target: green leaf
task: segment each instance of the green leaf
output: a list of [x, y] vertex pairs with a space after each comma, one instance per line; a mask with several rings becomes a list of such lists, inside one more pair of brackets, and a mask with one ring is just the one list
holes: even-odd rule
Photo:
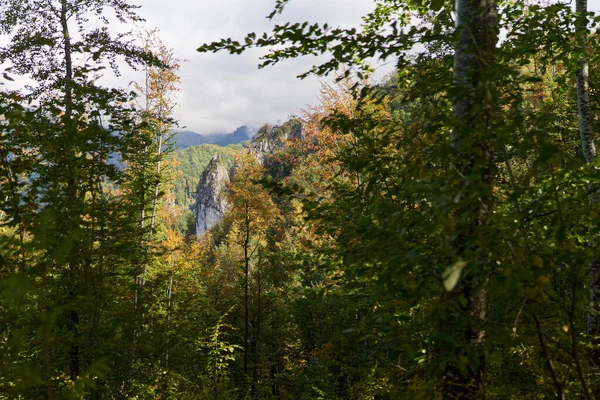
[[442, 8], [444, 1], [445, 0], [432, 0], [431, 3], [431, 9], [434, 11], [438, 11]]
[[453, 290], [458, 282], [461, 275], [462, 271], [467, 264], [464, 260], [459, 260], [451, 266], [447, 268], [443, 275], [444, 282], [443, 282], [445, 289], [449, 292]]

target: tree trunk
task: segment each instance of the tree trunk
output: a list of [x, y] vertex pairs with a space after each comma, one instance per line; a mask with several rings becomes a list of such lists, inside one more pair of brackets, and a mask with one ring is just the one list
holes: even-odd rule
[[258, 371], [259, 353], [258, 349], [259, 347], [259, 343], [261, 320], [261, 294], [262, 288], [260, 272], [260, 266], [257, 269], [257, 315], [255, 336], [254, 340], [253, 369], [253, 373], [251, 391], [251, 398], [255, 398], [256, 394], [256, 388]]
[[[162, 143], [162, 133], [159, 133], [157, 140], [157, 144], [158, 148], [157, 153], [158, 160], [157, 161], [156, 180], [154, 186], [153, 206], [148, 235], [148, 244], [151, 245], [152, 243], [153, 233], [157, 208], [160, 181], [161, 165]], [[144, 267], [144, 275], [146, 272], [146, 267]]]
[[584, 16], [587, 11], [587, 0], [576, 0], [576, 10], [579, 21], [576, 28], [577, 32], [578, 45], [581, 52], [581, 58], [579, 62], [579, 67], [576, 73], [579, 127], [583, 153], [586, 163], [589, 163], [595, 160], [597, 155], [592, 128], [592, 118], [590, 106], [589, 79], [589, 67], [586, 53], [587, 37], [587, 18]]
[[60, 17], [63, 34], [66, 70], [64, 87], [65, 93], [65, 120], [70, 121], [72, 117], [72, 108], [73, 104], [72, 93], [73, 73], [72, 66], [72, 58], [71, 39], [68, 27], [67, 0], [61, 0], [61, 10]]
[[243, 243], [244, 251], [244, 266], [245, 270], [244, 289], [245, 290], [244, 297], [244, 347], [243, 345], [244, 353], [244, 376], [248, 377], [248, 349], [249, 327], [249, 306], [248, 302], [249, 300], [249, 240], [250, 230], [249, 207], [247, 201], [245, 204], [245, 222], [244, 245]]
[[[73, 100], [73, 73], [71, 39], [68, 24], [68, 4], [67, 0], [61, 0], [60, 19], [64, 43], [63, 44], [65, 67], [64, 97], [65, 107], [64, 122], [65, 120], [65, 141], [71, 148], [65, 150], [67, 161], [72, 165], [66, 165], [68, 185], [67, 186], [67, 194], [70, 204], [75, 208], [71, 211], [72, 229], [78, 223], [79, 213], [78, 207], [77, 190], [75, 179], [76, 170], [77, 168], [75, 159], [76, 155], [73, 146], [74, 137], [71, 137], [73, 130], [72, 124]], [[79, 314], [73, 303], [73, 308], [69, 313], [67, 320], [67, 326], [71, 334], [69, 356], [69, 373], [70, 379], [74, 381], [80, 374], [80, 357], [78, 341], [78, 336]], [[76, 279], [76, 271], [78, 267], [78, 263], [77, 248], [71, 248], [72, 256], [69, 262], [69, 273], [72, 279]], [[76, 288], [69, 293], [71, 300], [77, 297]], [[77, 247], [77, 243], [71, 246]]]
[[175, 264], [175, 255], [173, 251], [171, 254], [171, 268], [167, 293], [167, 303], [166, 326], [166, 341], [165, 364], [165, 368], [168, 373], [169, 367], [169, 362], [170, 340], [170, 324], [171, 320], [172, 300], [173, 276]]
[[444, 298], [449, 310], [454, 310], [442, 324], [442, 330], [450, 339], [445, 347], [439, 349], [439, 354], [446, 363], [444, 375], [443, 397], [447, 399], [466, 398], [485, 398], [484, 386], [485, 354], [484, 348], [487, 311], [485, 284], [487, 280], [487, 265], [490, 261], [484, 248], [478, 241], [481, 227], [489, 225], [493, 203], [492, 185], [494, 170], [493, 150], [491, 144], [490, 131], [493, 108], [492, 99], [492, 87], [487, 75], [493, 73], [494, 53], [498, 34], [497, 5], [495, 0], [456, 0], [456, 28], [459, 32], [454, 59], [454, 81], [458, 94], [454, 101], [453, 110], [456, 123], [452, 135], [452, 144], [455, 152], [453, 162], [460, 178], [457, 187], [454, 232], [452, 243], [454, 251], [454, 262], [466, 262], [461, 281]]
[[79, 322], [79, 315], [77, 311], [73, 310], [70, 314], [68, 318], [68, 329], [73, 333], [73, 337], [74, 338], [70, 339], [72, 343], [70, 347], [69, 353], [70, 365], [70, 371], [69, 376], [72, 381], [74, 381], [79, 377], [80, 373], [80, 361], [78, 341], [79, 333], [78, 335], [77, 329]]
[[[578, 21], [576, 27], [578, 44], [581, 57], [576, 75], [577, 98], [579, 127], [583, 155], [586, 163], [591, 163], [596, 159], [597, 155], [592, 127], [592, 118], [590, 106], [589, 79], [589, 66], [587, 56], [587, 18], [584, 16], [587, 11], [587, 0], [576, 0], [576, 10]], [[587, 316], [587, 334], [591, 337], [598, 336], [600, 332], [598, 321], [598, 293], [600, 290], [600, 257], [596, 257], [589, 265], [589, 271], [592, 280], [590, 284], [590, 302], [592, 309]], [[592, 339], [592, 347], [589, 352], [590, 364], [596, 368], [600, 368], [600, 342], [596, 339]], [[597, 187], [591, 185], [592, 199], [593, 204], [598, 202], [596, 191]]]

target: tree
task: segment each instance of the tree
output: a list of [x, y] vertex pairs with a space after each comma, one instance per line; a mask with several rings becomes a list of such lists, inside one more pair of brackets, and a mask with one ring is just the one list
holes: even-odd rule
[[[376, 332], [392, 332], [390, 340], [414, 338], [399, 354], [414, 361], [416, 348], [426, 355], [416, 364], [405, 363], [407, 395], [415, 397], [480, 398], [512, 388], [502, 368], [519, 345], [528, 346], [527, 355], [543, 364], [546, 370], [513, 366], [527, 382], [537, 382], [548, 395], [589, 397], [587, 368], [581, 362], [581, 326], [587, 303], [582, 296], [586, 273], [577, 266], [590, 260], [591, 250], [581, 245], [582, 231], [586, 240], [596, 236], [596, 229], [587, 230], [597, 213], [581, 200], [590, 193], [581, 189], [597, 174], [589, 167], [580, 170], [571, 135], [576, 122], [573, 105], [566, 93], [572, 82], [564, 71], [569, 68], [574, 52], [572, 32], [573, 15], [564, 4], [543, 5], [488, 1], [460, 1], [455, 11], [449, 2], [404, 2], [385, 0], [376, 3], [375, 10], [364, 17], [362, 27], [345, 29], [306, 23], [277, 24], [269, 34], [250, 33], [241, 41], [226, 39], [199, 47], [200, 52], [225, 50], [235, 54], [257, 46], [269, 50], [259, 64], [263, 67], [304, 55], [326, 54], [326, 60], [300, 76], [325, 75], [345, 65], [361, 79], [370, 71], [364, 62], [373, 57], [397, 59], [397, 70], [391, 82], [370, 86], [359, 79], [354, 87], [357, 103], [351, 115], [338, 114], [326, 119], [325, 126], [338, 129], [353, 138], [335, 153], [340, 169], [326, 198], [304, 199], [304, 208], [331, 234], [336, 246], [327, 253], [337, 255], [348, 291], [363, 276], [371, 279], [363, 286], [379, 308], [390, 308], [389, 326], [377, 324]], [[363, 107], [371, 101], [379, 102], [389, 95], [391, 118], [382, 118]], [[497, 45], [499, 26], [507, 31], [507, 39]], [[281, 0], [270, 18], [282, 12], [288, 1]], [[515, 337], [510, 330], [519, 320], [526, 319]], [[276, 187], [276, 191], [302, 197], [293, 190]], [[515, 388], [515, 397], [529, 392]], [[346, 175], [355, 179], [335, 180]], [[563, 329], [560, 337], [551, 333]], [[487, 325], [497, 328], [486, 332]]]
[[[579, 123], [579, 130], [583, 155], [586, 163], [593, 163], [597, 156], [595, 141], [592, 124], [593, 117], [591, 112], [590, 101], [589, 74], [589, 65], [587, 53], [588, 19], [587, 0], [577, 0], [575, 10], [577, 14], [576, 29], [577, 40], [580, 54], [576, 77], [577, 106]], [[590, 302], [592, 306], [592, 311], [588, 314], [587, 329], [587, 334], [591, 336], [600, 334], [598, 326], [597, 313], [597, 293], [600, 289], [600, 281], [598, 277], [600, 273], [600, 259], [596, 258], [589, 265], [590, 273], [592, 280], [590, 287]], [[590, 361], [593, 366], [600, 367], [600, 350], [594, 347], [590, 353]], [[590, 188], [592, 192], [592, 204], [597, 202], [596, 187], [592, 184]], [[596, 339], [593, 343], [597, 347], [598, 344]]]
[[[456, 27], [459, 35], [454, 54], [454, 82], [457, 94], [453, 100], [453, 108], [456, 124], [452, 132], [452, 145], [455, 151], [453, 162], [457, 174], [456, 187], [457, 208], [454, 212], [456, 220], [453, 231], [453, 246], [455, 253], [455, 260], [449, 270], [446, 282], [456, 275], [464, 275], [460, 282], [445, 285], [451, 295], [448, 301], [455, 303], [447, 309], [456, 313], [447, 324], [454, 342], [440, 352], [448, 351], [444, 359], [452, 360], [447, 367], [444, 398], [478, 398], [484, 395], [484, 374], [485, 358], [484, 346], [487, 309], [486, 281], [491, 259], [486, 255], [488, 243], [483, 246], [477, 244], [483, 228], [490, 224], [493, 210], [493, 184], [495, 172], [493, 145], [494, 114], [495, 110], [493, 80], [498, 25], [497, 6], [495, 1], [476, 1], [465, 0], [457, 2]], [[466, 366], [459, 365], [461, 355], [467, 359]]]
[[250, 378], [248, 367], [251, 355], [249, 347], [250, 343], [250, 308], [251, 296], [252, 280], [256, 281], [256, 315], [255, 320], [252, 325], [256, 328], [252, 338], [252, 352], [254, 356], [254, 370], [251, 381], [251, 395], [254, 396], [256, 388], [257, 344], [260, 338], [261, 314], [261, 299], [262, 289], [260, 259], [266, 245], [267, 231], [272, 221], [277, 218], [277, 209], [269, 195], [258, 183], [254, 182], [262, 177], [262, 167], [248, 151], [236, 159], [234, 179], [231, 185], [228, 201], [233, 205], [226, 218], [233, 225], [229, 234], [231, 242], [242, 249], [243, 259], [243, 282], [244, 294], [243, 298], [244, 320], [244, 337], [243, 342], [244, 364], [243, 370], [246, 380]]
[[[137, 254], [138, 244], [131, 240], [137, 222], [119, 208], [128, 201], [110, 186], [121, 183], [124, 177], [110, 160], [116, 154], [124, 159], [133, 148], [132, 137], [125, 134], [135, 128], [134, 110], [127, 106], [133, 100], [128, 92], [101, 86], [96, 81], [100, 71], [108, 66], [118, 75], [117, 60], [123, 60], [131, 67], [157, 62], [152, 55], [127, 41], [127, 35], [110, 36], [106, 14], [111, 10], [120, 22], [141, 21], [133, 6], [121, 0], [101, 0], [84, 3], [70, 0], [50, 1], [21, 0], [0, 2], [0, 30], [11, 38], [0, 50], [0, 60], [11, 67], [11, 73], [25, 76], [34, 82], [19, 94], [27, 102], [26, 125], [29, 136], [20, 151], [28, 155], [27, 169], [18, 171], [24, 182], [19, 190], [22, 199], [31, 199], [26, 219], [22, 218], [22, 207], [12, 208], [10, 218], [23, 221], [27, 233], [28, 259], [23, 272], [25, 277], [35, 278], [35, 288], [31, 293], [43, 318], [35, 330], [41, 332], [43, 355], [32, 360], [32, 367], [38, 363], [45, 366], [39, 373], [38, 386], [23, 390], [26, 397], [36, 397], [41, 389], [50, 398], [67, 396], [67, 392], [84, 395], [95, 382], [102, 381], [107, 375], [106, 363], [102, 361], [115, 344], [105, 332], [115, 330], [115, 309], [107, 307], [118, 295], [118, 278], [130, 274], [128, 267]], [[91, 17], [96, 17], [101, 26], [91, 30], [86, 29]], [[94, 393], [97, 397], [103, 389], [97, 386]], [[111, 276], [113, 285], [107, 285]]]
[[[172, 96], [178, 89], [179, 78], [178, 73], [180, 60], [176, 58], [172, 49], [167, 49], [158, 36], [158, 29], [140, 32], [138, 36], [142, 43], [143, 51], [154, 56], [157, 63], [144, 65], [144, 84], [135, 83], [135, 87], [141, 98], [140, 110], [137, 123], [139, 127], [129, 133], [132, 137], [131, 143], [137, 143], [137, 147], [124, 159], [127, 165], [130, 197], [138, 200], [133, 202], [138, 208], [135, 212], [139, 214], [138, 233], [141, 248], [148, 250], [152, 247], [156, 229], [156, 216], [161, 195], [160, 188], [167, 179], [164, 169], [164, 160], [170, 149], [170, 134], [175, 122], [171, 116], [177, 103]], [[145, 282], [150, 254], [144, 254], [141, 269], [136, 277], [137, 287], [133, 305], [140, 311], [140, 324], [143, 313], [143, 287]]]
[[[169, 49], [159, 40], [156, 29], [140, 34], [143, 42], [143, 47], [146, 52], [154, 54], [161, 64], [157, 66], [147, 65], [145, 69], [145, 78], [144, 85], [136, 84], [137, 90], [142, 94], [144, 101], [143, 112], [141, 117], [145, 131], [149, 133], [150, 137], [154, 142], [155, 150], [151, 154], [155, 157], [150, 157], [144, 152], [145, 162], [155, 168], [154, 174], [155, 178], [151, 179], [153, 191], [152, 198], [152, 208], [147, 240], [151, 245], [159, 196], [159, 190], [161, 179], [161, 164], [164, 158], [165, 148], [168, 150], [170, 144], [169, 135], [174, 125], [172, 114], [177, 104], [172, 96], [179, 90], [178, 86], [180, 80], [177, 74], [180, 67], [180, 60], [176, 58], [173, 49]], [[142, 210], [141, 221], [144, 221], [144, 214]]]

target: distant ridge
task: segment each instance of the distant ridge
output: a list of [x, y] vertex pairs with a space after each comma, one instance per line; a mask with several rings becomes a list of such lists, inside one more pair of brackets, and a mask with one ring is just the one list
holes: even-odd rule
[[182, 149], [203, 144], [213, 144], [221, 146], [226, 146], [232, 144], [237, 144], [249, 139], [253, 136], [256, 130], [247, 126], [242, 126], [237, 128], [234, 132], [226, 134], [219, 134], [219, 133], [207, 135], [203, 135], [190, 131], [184, 131], [176, 132], [174, 136], [174, 147], [177, 149]]

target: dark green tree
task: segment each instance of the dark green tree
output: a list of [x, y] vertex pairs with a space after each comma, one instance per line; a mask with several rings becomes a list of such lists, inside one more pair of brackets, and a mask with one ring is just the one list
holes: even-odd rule
[[[338, 254], [348, 291], [362, 278], [379, 307], [389, 310], [389, 325], [382, 321], [375, 330], [407, 344], [399, 348], [401, 355], [419, 362], [408, 366], [406, 375], [396, 383], [397, 392], [413, 398], [480, 398], [512, 392], [516, 397], [530, 394], [535, 386], [547, 396], [590, 398], [589, 379], [595, 377], [585, 364], [585, 317], [588, 312], [589, 264], [594, 253], [585, 243], [595, 243], [596, 230], [589, 225], [598, 214], [584, 199], [590, 196], [585, 183], [596, 179], [593, 167], [580, 168], [583, 160], [576, 153], [577, 108], [574, 104], [574, 72], [580, 65], [582, 46], [572, 34], [579, 18], [564, 4], [535, 5], [518, 2], [458, 2], [456, 10], [446, 1], [382, 1], [376, 2], [375, 11], [365, 16], [361, 28], [344, 29], [306, 22], [277, 24], [269, 34], [250, 33], [241, 41], [226, 39], [199, 47], [200, 52], [224, 50], [236, 54], [257, 46], [268, 49], [260, 67], [305, 55], [325, 54], [327, 60], [304, 74], [324, 75], [350, 66], [344, 76], [364, 77], [369, 71], [364, 62], [372, 58], [396, 58], [398, 70], [390, 83], [371, 87], [358, 80], [357, 107], [353, 114], [334, 113], [324, 123], [354, 138], [335, 153], [342, 170], [357, 181], [332, 179], [328, 195], [305, 199], [305, 206], [313, 220], [321, 222], [339, 245], [327, 254]], [[378, 118], [365, 111], [365, 104], [389, 95], [392, 118]], [[510, 368], [522, 379], [523, 387], [511, 386]], [[282, 12], [288, 1], [281, 0], [270, 18]], [[497, 44], [499, 27], [507, 31], [506, 39]], [[518, 364], [518, 357], [528, 357], [536, 362]]]
[[[91, 390], [96, 397], [111, 389], [105, 387], [110, 374], [108, 367], [120, 358], [113, 351], [123, 345], [124, 336], [116, 337], [113, 332], [127, 329], [127, 322], [114, 300], [127, 295], [139, 264], [140, 244], [136, 239], [137, 219], [125, 211], [130, 200], [116, 189], [127, 178], [115, 165], [113, 158], [127, 159], [129, 152], [135, 151], [137, 136], [128, 134], [136, 129], [132, 93], [102, 86], [97, 80], [107, 67], [115, 75], [119, 74], [118, 65], [122, 63], [131, 67], [159, 62], [148, 52], [132, 43], [125, 34], [112, 35], [109, 31], [107, 12], [122, 23], [142, 21], [135, 11], [137, 7], [120, 0], [83, 2], [70, 0], [50, 1], [0, 1], [0, 31], [9, 37], [8, 43], [0, 49], [0, 61], [10, 68], [11, 74], [23, 76], [31, 81], [19, 94], [27, 117], [21, 125], [8, 126], [3, 132], [3, 138], [10, 138], [19, 151], [10, 151], [9, 159], [20, 160], [26, 169], [8, 171], [7, 180], [19, 176], [21, 186], [11, 198], [13, 206], [5, 209], [9, 219], [26, 235], [27, 262], [19, 273], [32, 282], [28, 312], [38, 312], [42, 317], [31, 329], [38, 338], [25, 352], [34, 378], [28, 386], [13, 386], [12, 393], [35, 398], [44, 390], [48, 398], [83, 396]], [[110, 371], [117, 376], [126, 371], [122, 365]], [[88, 29], [91, 18], [100, 23], [98, 28]]]

